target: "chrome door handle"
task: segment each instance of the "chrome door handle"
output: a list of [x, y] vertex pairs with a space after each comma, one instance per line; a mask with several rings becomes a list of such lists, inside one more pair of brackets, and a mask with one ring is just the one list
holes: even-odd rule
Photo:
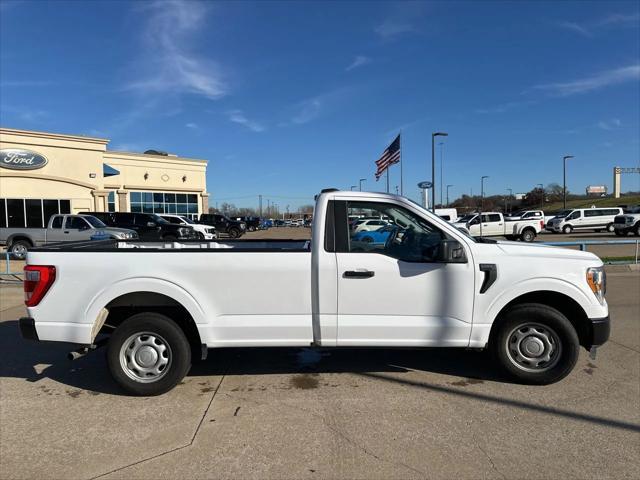
[[344, 273], [344, 277], [347, 278], [370, 278], [374, 276], [375, 272], [374, 271], [364, 270], [359, 270], [355, 271], [345, 271]]

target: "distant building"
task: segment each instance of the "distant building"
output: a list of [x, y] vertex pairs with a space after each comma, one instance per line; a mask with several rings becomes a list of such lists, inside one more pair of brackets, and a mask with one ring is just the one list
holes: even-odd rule
[[514, 196], [515, 200], [521, 201], [522, 200], [526, 197], [527, 194], [525, 193], [516, 193]]
[[604, 185], [590, 185], [586, 187], [586, 195], [589, 196], [605, 196], [607, 193], [607, 187]]

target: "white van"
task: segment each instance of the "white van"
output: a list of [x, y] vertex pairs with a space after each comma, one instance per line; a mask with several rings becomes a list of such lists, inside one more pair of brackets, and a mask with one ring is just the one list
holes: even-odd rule
[[603, 231], [614, 232], [614, 219], [617, 215], [621, 215], [623, 212], [622, 208], [617, 207], [603, 208], [593, 208], [566, 210], [562, 212], [547, 224], [548, 229], [556, 233], [561, 232], [566, 234], [570, 233], [574, 230], [584, 230]]

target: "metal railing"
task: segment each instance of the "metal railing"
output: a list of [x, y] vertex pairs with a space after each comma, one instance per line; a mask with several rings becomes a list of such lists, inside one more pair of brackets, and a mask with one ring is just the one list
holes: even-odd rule
[[[639, 264], [640, 243], [640, 239], [632, 239], [630, 240], [583, 240], [573, 241], [551, 242], [540, 242], [545, 245], [565, 247], [574, 246], [579, 246], [580, 251], [587, 251], [587, 246], [592, 245], [611, 245], [615, 246], [622, 245], [635, 245], [634, 264]], [[614, 261], [609, 263], [633, 263], [629, 261]]]
[[11, 263], [10, 261], [13, 254], [9, 251], [5, 251], [3, 254], [5, 261], [5, 265], [4, 269], [0, 273], [0, 280], [6, 283], [23, 283], [23, 271], [15, 272], [11, 272]]

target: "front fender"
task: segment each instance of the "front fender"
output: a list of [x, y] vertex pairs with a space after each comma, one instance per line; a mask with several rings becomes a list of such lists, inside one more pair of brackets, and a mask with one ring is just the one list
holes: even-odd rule
[[125, 279], [109, 285], [95, 296], [86, 309], [84, 315], [84, 323], [89, 323], [93, 324], [99, 316], [102, 309], [112, 301], [119, 297], [130, 293], [139, 292], [150, 292], [164, 295], [174, 300], [183, 306], [190, 314], [196, 324], [202, 324], [206, 323], [206, 317], [202, 308], [195, 298], [188, 292], [178, 285], [167, 280], [151, 277], [137, 277], [135, 278]]
[[536, 292], [547, 291], [551, 291], [563, 294], [577, 302], [585, 312], [588, 318], [598, 318], [608, 307], [600, 305], [590, 291], [580, 289], [575, 284], [568, 280], [552, 277], [538, 277], [540, 278], [529, 279], [518, 282], [498, 293], [488, 306], [483, 321], [477, 323], [487, 323], [492, 324], [504, 307], [514, 300], [523, 295]]

